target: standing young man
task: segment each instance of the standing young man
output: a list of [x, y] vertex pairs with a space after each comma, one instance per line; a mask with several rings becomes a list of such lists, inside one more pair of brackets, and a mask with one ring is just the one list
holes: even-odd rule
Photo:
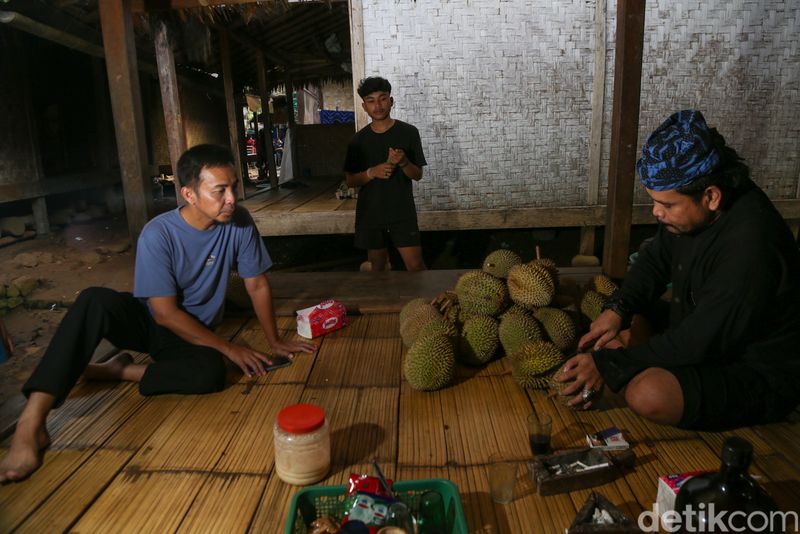
[[352, 187], [360, 186], [356, 209], [355, 238], [356, 247], [367, 250], [373, 271], [384, 271], [388, 263], [388, 244], [395, 246], [400, 254], [408, 271], [425, 270], [413, 193], [412, 182], [421, 180], [426, 163], [418, 130], [410, 124], [391, 118], [390, 114], [393, 103], [390, 84], [385, 78], [371, 77], [360, 82], [358, 93], [363, 100], [362, 107], [373, 121], [354, 135], [349, 145], [344, 167], [347, 186]]
[[[9, 451], [0, 463], [0, 483], [24, 479], [39, 467], [41, 450], [50, 444], [45, 422], [50, 411], [62, 404], [82, 373], [90, 379], [137, 381], [142, 395], [173, 393], [198, 394], [220, 391], [225, 385], [226, 358], [248, 375], [264, 375], [271, 358], [246, 346], [233, 344], [212, 331], [222, 318], [229, 271], [235, 267], [241, 275], [259, 321], [274, 355], [315, 351], [314, 344], [280, 341], [275, 323], [270, 285], [265, 274], [272, 262], [249, 213], [237, 204], [237, 183], [232, 154], [226, 147], [198, 144], [180, 157], [177, 171], [186, 205], [154, 218], [144, 228], [138, 241], [133, 294], [96, 287], [83, 290], [62, 320], [48, 348], [23, 390], [28, 399], [16, 426]], [[150, 353], [153, 363], [136, 365], [129, 354], [122, 353], [105, 364], [88, 364], [98, 344], [104, 337], [118, 348]]]

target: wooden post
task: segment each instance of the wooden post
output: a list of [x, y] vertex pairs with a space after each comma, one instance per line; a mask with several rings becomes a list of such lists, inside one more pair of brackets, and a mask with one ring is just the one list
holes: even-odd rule
[[358, 94], [357, 89], [360, 82], [366, 75], [364, 47], [363, 16], [363, 7], [362, 0], [348, 0], [349, 4], [351, 48], [351, 60], [356, 131], [360, 130], [368, 124], [368, 116], [362, 106], [362, 100]]
[[145, 171], [146, 157], [145, 133], [133, 29], [129, 6], [130, 0], [102, 1], [98, 3], [101, 22], [109, 87], [110, 91], [117, 143], [118, 154], [125, 201], [128, 224], [131, 240], [135, 243], [143, 227], [153, 212], [152, 188]]
[[[19, 82], [22, 86], [23, 98], [22, 106], [24, 107], [26, 119], [28, 124], [28, 136], [33, 175], [32, 181], [40, 182], [44, 179], [44, 175], [37, 126], [31, 94], [31, 82], [29, 74], [26, 47], [18, 32], [11, 32], [12, 51], [10, 50], [13, 68], [19, 78]], [[33, 199], [31, 207], [37, 236], [42, 237], [50, 233], [50, 229], [45, 195]]]
[[[289, 155], [291, 159], [292, 179], [299, 178], [297, 163], [297, 156], [296, 149], [299, 145], [297, 141], [297, 132], [296, 123], [294, 115], [295, 111], [294, 104], [294, 90], [291, 76], [287, 71], [285, 81], [285, 89], [287, 101], [287, 116], [288, 128], [291, 134], [290, 138]], [[286, 145], [284, 145], [284, 158], [286, 155]]]
[[[595, 33], [594, 44], [594, 60], [592, 98], [592, 112], [590, 134], [587, 199], [587, 205], [597, 205], [599, 198], [599, 187], [601, 171], [602, 148], [601, 143], [602, 137], [605, 95], [606, 67], [606, 0], [597, 0], [595, 7], [594, 29]], [[595, 255], [596, 227], [584, 225], [581, 229], [579, 255]]]
[[[112, 166], [114, 148], [111, 139], [114, 134], [112, 121], [109, 113], [110, 105], [108, 93], [108, 83], [103, 58], [93, 58], [92, 62], [93, 78], [93, 97], [96, 113], [96, 129], [94, 142], [95, 160], [98, 169], [105, 174], [111, 174]], [[104, 195], [107, 208], [110, 214], [119, 215], [124, 213], [124, 200], [119, 194], [115, 185], [109, 185], [104, 188]]]
[[266, 160], [269, 180], [272, 189], [278, 189], [278, 179], [275, 161], [272, 134], [272, 130], [271, 117], [269, 111], [269, 104], [270, 98], [267, 81], [267, 75], [266, 62], [263, 51], [257, 51], [257, 68], [260, 97], [261, 101], [262, 117], [264, 124], [263, 146], [265, 151], [264, 153]]
[[245, 199], [245, 190], [242, 169], [242, 160], [240, 150], [240, 141], [238, 137], [238, 130], [237, 121], [241, 123], [241, 111], [236, 109], [233, 81], [233, 75], [231, 61], [229, 36], [226, 30], [220, 30], [219, 35], [221, 61], [222, 59], [223, 81], [226, 104], [227, 116], [230, 144], [230, 148], [234, 158], [239, 186], [239, 199]]
[[180, 191], [182, 185], [179, 180], [177, 173], [177, 164], [180, 157], [187, 149], [187, 141], [184, 121], [182, 113], [178, 83], [171, 43], [166, 23], [162, 20], [156, 20], [154, 41], [162, 103], [169, 151], [177, 203], [179, 206], [185, 203]]
[[603, 270], [610, 277], [620, 279], [626, 275], [631, 222], [638, 133], [645, 10], [645, 0], [617, 0], [617, 22], [611, 148], [608, 178], [608, 197], [604, 243]]

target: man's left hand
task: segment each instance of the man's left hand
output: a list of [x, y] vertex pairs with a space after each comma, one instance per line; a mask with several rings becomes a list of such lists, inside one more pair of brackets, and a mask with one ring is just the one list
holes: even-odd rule
[[575, 381], [563, 389], [561, 394], [565, 396], [575, 395], [568, 403], [569, 406], [579, 406], [583, 409], [589, 409], [592, 405], [594, 400], [603, 390], [604, 382], [594, 362], [592, 355], [588, 353], [581, 353], [569, 359], [563, 367], [562, 373], [556, 379], [562, 382]]
[[272, 353], [277, 356], [286, 356], [292, 359], [294, 353], [303, 352], [311, 354], [315, 353], [317, 349], [316, 345], [308, 342], [296, 341], [278, 341], [271, 345]]
[[388, 162], [395, 165], [405, 166], [408, 162], [407, 158], [403, 149], [399, 149], [389, 148]]

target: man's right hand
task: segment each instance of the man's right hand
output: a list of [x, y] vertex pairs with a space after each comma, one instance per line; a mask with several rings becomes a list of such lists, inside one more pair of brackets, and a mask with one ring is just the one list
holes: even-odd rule
[[[581, 350], [599, 350], [605, 346], [619, 334], [622, 324], [622, 319], [618, 314], [611, 310], [605, 310], [590, 326], [590, 330], [579, 340], [578, 347]], [[593, 342], [594, 344], [592, 348], [588, 348]]]
[[247, 377], [262, 376], [266, 374], [265, 365], [271, 365], [272, 361], [269, 357], [248, 347], [238, 345], [231, 343], [224, 353], [226, 357], [239, 367]]
[[391, 163], [382, 163], [370, 168], [369, 173], [372, 178], [385, 180], [389, 178], [394, 171], [395, 165]]

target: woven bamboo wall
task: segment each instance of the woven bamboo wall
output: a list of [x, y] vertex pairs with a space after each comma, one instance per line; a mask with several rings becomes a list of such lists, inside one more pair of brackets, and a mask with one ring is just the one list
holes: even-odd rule
[[[391, 80], [396, 103], [394, 116], [419, 127], [429, 164], [426, 178], [415, 189], [419, 210], [584, 205], [587, 197], [590, 124], [592, 113], [603, 113], [603, 126], [600, 201], [604, 203], [608, 160], [614, 58], [615, 0], [608, 0], [605, 99], [602, 110], [592, 110], [595, 1], [510, 0], [502, 2], [440, 2], [436, 0], [401, 2], [362, 0], [366, 75], [383, 75]], [[756, 179], [773, 198], [796, 198], [800, 173], [800, 8], [775, 0], [718, 3], [723, 7], [710, 8], [698, 0], [648, 1], [642, 89], [641, 139], [672, 111], [691, 106], [703, 109], [708, 119], [747, 158]], [[636, 198], [646, 200], [641, 188]]]

